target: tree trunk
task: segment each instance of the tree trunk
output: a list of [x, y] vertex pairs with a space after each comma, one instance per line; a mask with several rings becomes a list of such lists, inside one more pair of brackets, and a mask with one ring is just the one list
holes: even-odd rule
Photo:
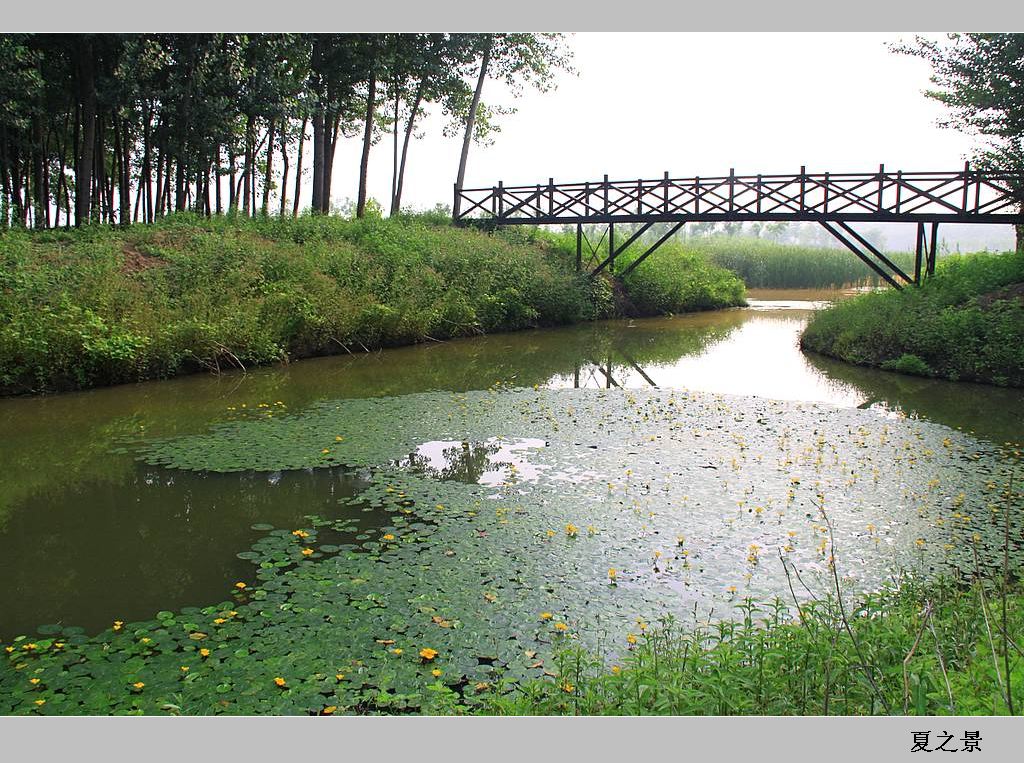
[[1024, 224], [1017, 224], [1014, 226], [1016, 239], [1016, 253], [1024, 255]]
[[237, 193], [236, 188], [237, 162], [233, 147], [229, 147], [229, 212], [233, 213], [237, 212]]
[[122, 156], [121, 163], [122, 173], [119, 181], [120, 191], [121, 219], [122, 224], [126, 225], [130, 222], [131, 206], [130, 192], [131, 178], [131, 144], [128, 120], [122, 120], [122, 137], [121, 144]]
[[311, 205], [314, 212], [318, 213], [322, 212], [322, 208], [324, 165], [324, 140], [325, 132], [324, 117], [322, 112], [318, 112], [313, 115], [312, 121], [313, 125], [313, 169], [312, 200]]
[[214, 161], [215, 195], [216, 213], [219, 216], [223, 214], [221, 180], [221, 146], [219, 145], [215, 148]]
[[280, 144], [282, 163], [282, 177], [280, 187], [280, 202], [279, 215], [282, 219], [285, 216], [287, 203], [287, 193], [289, 173], [289, 165], [287, 132], [284, 128], [281, 132]]
[[[470, 145], [472, 138], [478, 106], [489, 63], [493, 38], [488, 34], [486, 47], [483, 54], [480, 70], [470, 110], [467, 119], [456, 183], [456, 188], [460, 191], [463, 187], [466, 167]], [[454, 199], [453, 219], [458, 217], [460, 209], [460, 197], [457, 192]]]
[[321, 212], [328, 215], [331, 210], [331, 197], [333, 169], [341, 116], [340, 113], [335, 113], [332, 118], [329, 131], [325, 129], [324, 170], [321, 203]]
[[31, 132], [32, 136], [31, 165], [31, 196], [33, 203], [33, 219], [34, 227], [40, 229], [46, 226], [46, 215], [43, 208], [48, 206], [48, 199], [44, 199], [43, 166], [43, 137], [42, 120], [40, 115], [32, 118]]
[[91, 199], [92, 173], [94, 162], [96, 115], [96, 100], [95, 77], [92, 42], [88, 36], [84, 35], [78, 39], [76, 48], [78, 96], [82, 129], [80, 146], [75, 175], [76, 227], [89, 222], [91, 211]]
[[265, 166], [263, 195], [262, 196], [261, 214], [265, 217], [269, 215], [269, 203], [274, 151], [275, 120], [270, 118], [268, 128], [267, 155]]
[[414, 123], [419, 105], [422, 99], [425, 83], [421, 81], [416, 94], [405, 133], [398, 173], [398, 177], [391, 212], [391, 217], [401, 213], [401, 200], [409, 146], [414, 130]]
[[303, 154], [303, 150], [308, 118], [304, 117], [299, 138], [295, 186], [292, 215], [294, 217], [298, 216], [300, 201], [300, 193], [302, 177]]
[[242, 174], [243, 178], [242, 199], [243, 214], [250, 215], [251, 190], [251, 184], [249, 181], [249, 176], [252, 171], [254, 157], [253, 146], [254, 141], [253, 134], [253, 116], [248, 116], [245, 131], [245, 156]]
[[394, 213], [394, 200], [397, 193], [397, 182], [399, 157], [398, 140], [400, 113], [400, 103], [398, 83], [396, 78], [394, 82], [394, 108], [393, 131], [393, 166], [391, 196], [391, 213], [392, 217]]
[[357, 218], [364, 218], [366, 205], [368, 165], [372, 140], [376, 93], [376, 72], [371, 70], [368, 89], [362, 152], [360, 168], [356, 213]]

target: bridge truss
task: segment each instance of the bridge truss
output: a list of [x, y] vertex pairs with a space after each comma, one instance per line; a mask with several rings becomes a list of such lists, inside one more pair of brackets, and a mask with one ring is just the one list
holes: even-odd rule
[[[489, 188], [454, 188], [453, 223], [461, 225], [577, 225], [577, 269], [582, 269], [584, 225], [607, 225], [608, 253], [591, 274], [614, 268], [616, 258], [657, 224], [669, 224], [668, 230], [618, 275], [625, 276], [689, 222], [817, 222], [861, 259], [877, 274], [896, 289], [934, 273], [939, 224], [945, 222], [984, 224], [1024, 224], [1024, 173], [973, 170], [967, 162], [960, 172], [890, 172], [882, 164], [876, 173], [807, 173], [805, 166], [793, 175], [736, 175], [734, 170], [722, 177], [661, 178], [653, 180], [597, 181], [510, 186], [500, 183]], [[917, 224], [914, 274], [906, 273], [851, 226], [857, 222]], [[639, 224], [620, 244], [615, 241], [615, 224]]]

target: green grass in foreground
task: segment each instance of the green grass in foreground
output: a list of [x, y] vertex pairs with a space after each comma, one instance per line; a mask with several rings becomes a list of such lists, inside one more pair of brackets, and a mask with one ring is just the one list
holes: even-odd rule
[[939, 263], [935, 276], [926, 280], [922, 286], [876, 292], [846, 300], [816, 314], [800, 339], [803, 348], [853, 363], [913, 374], [967, 381], [980, 381], [1006, 386], [1024, 387], [1024, 254], [1006, 253], [951, 257]]
[[[96, 225], [82, 230], [38, 232], [11, 231], [0, 234], [0, 393], [42, 392], [158, 378], [205, 369], [215, 371], [294, 358], [610, 317], [614, 307], [609, 283], [574, 272], [574, 259], [551, 234], [502, 231], [492, 234], [440, 224], [432, 216], [359, 220], [314, 216], [291, 219], [202, 218], [182, 213], [152, 225], [116, 230]], [[638, 275], [626, 286], [648, 293], [652, 280], [667, 297], [648, 304], [651, 312], [675, 312], [742, 303], [742, 286], [729, 274], [691, 258]]]
[[845, 616], [832, 596], [803, 604], [796, 619], [783, 601], [758, 604], [749, 600], [737, 604], [738, 619], [714, 623], [665, 621], [655, 627], [639, 621], [634, 632], [635, 645], [615, 646], [619, 653], [593, 654], [572, 646], [561, 649], [552, 677], [519, 687], [488, 702], [487, 713], [523, 715], [604, 714], [641, 715], [865, 715], [888, 714], [939, 715], [1001, 715], [1024, 712], [1024, 594], [1019, 585], [1004, 594], [998, 585], [976, 583], [968, 587], [948, 583], [908, 584], [845, 603]]

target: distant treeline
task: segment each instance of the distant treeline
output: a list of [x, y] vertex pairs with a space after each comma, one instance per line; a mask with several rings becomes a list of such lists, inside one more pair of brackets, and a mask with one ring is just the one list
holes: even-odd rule
[[191, 210], [204, 215], [225, 213], [298, 215], [304, 167], [312, 166], [312, 210], [330, 211], [335, 150], [340, 137], [359, 139], [363, 147], [358, 171], [357, 214], [365, 212], [369, 148], [387, 132], [393, 135], [391, 210], [399, 210], [410, 142], [431, 105], [447, 117], [446, 134], [464, 134], [458, 178], [463, 176], [470, 142], [486, 140], [504, 109], [486, 106], [481, 99], [485, 79], [498, 79], [515, 90], [527, 84], [543, 90], [552, 86], [555, 72], [569, 65], [561, 34], [9, 34], [0, 36], [0, 225], [42, 228], [100, 223], [150, 222], [172, 211]]

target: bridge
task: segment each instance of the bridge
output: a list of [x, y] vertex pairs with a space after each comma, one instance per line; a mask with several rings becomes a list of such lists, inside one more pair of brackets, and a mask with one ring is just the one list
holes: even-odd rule
[[[868, 265], [883, 280], [898, 289], [934, 273], [939, 224], [945, 222], [985, 224], [1024, 224], [1024, 172], [973, 170], [967, 162], [961, 170], [950, 172], [893, 172], [880, 165], [876, 173], [808, 173], [805, 166], [796, 174], [729, 175], [716, 177], [670, 178], [668, 171], [660, 179], [611, 181], [606, 174], [601, 181], [556, 184], [550, 177], [546, 184], [506, 186], [501, 182], [489, 188], [454, 188], [453, 222], [457, 225], [576, 225], [576, 268], [581, 271], [584, 241], [596, 253], [582, 226], [588, 225], [608, 226], [596, 249], [608, 238], [607, 255], [592, 272], [593, 276], [608, 268], [612, 273], [616, 258], [657, 224], [668, 224], [668, 228], [618, 275], [625, 276], [689, 222], [817, 222]], [[850, 225], [857, 222], [917, 224], [914, 274], [906, 273]], [[615, 224], [632, 224], [626, 239], [616, 245]]]

